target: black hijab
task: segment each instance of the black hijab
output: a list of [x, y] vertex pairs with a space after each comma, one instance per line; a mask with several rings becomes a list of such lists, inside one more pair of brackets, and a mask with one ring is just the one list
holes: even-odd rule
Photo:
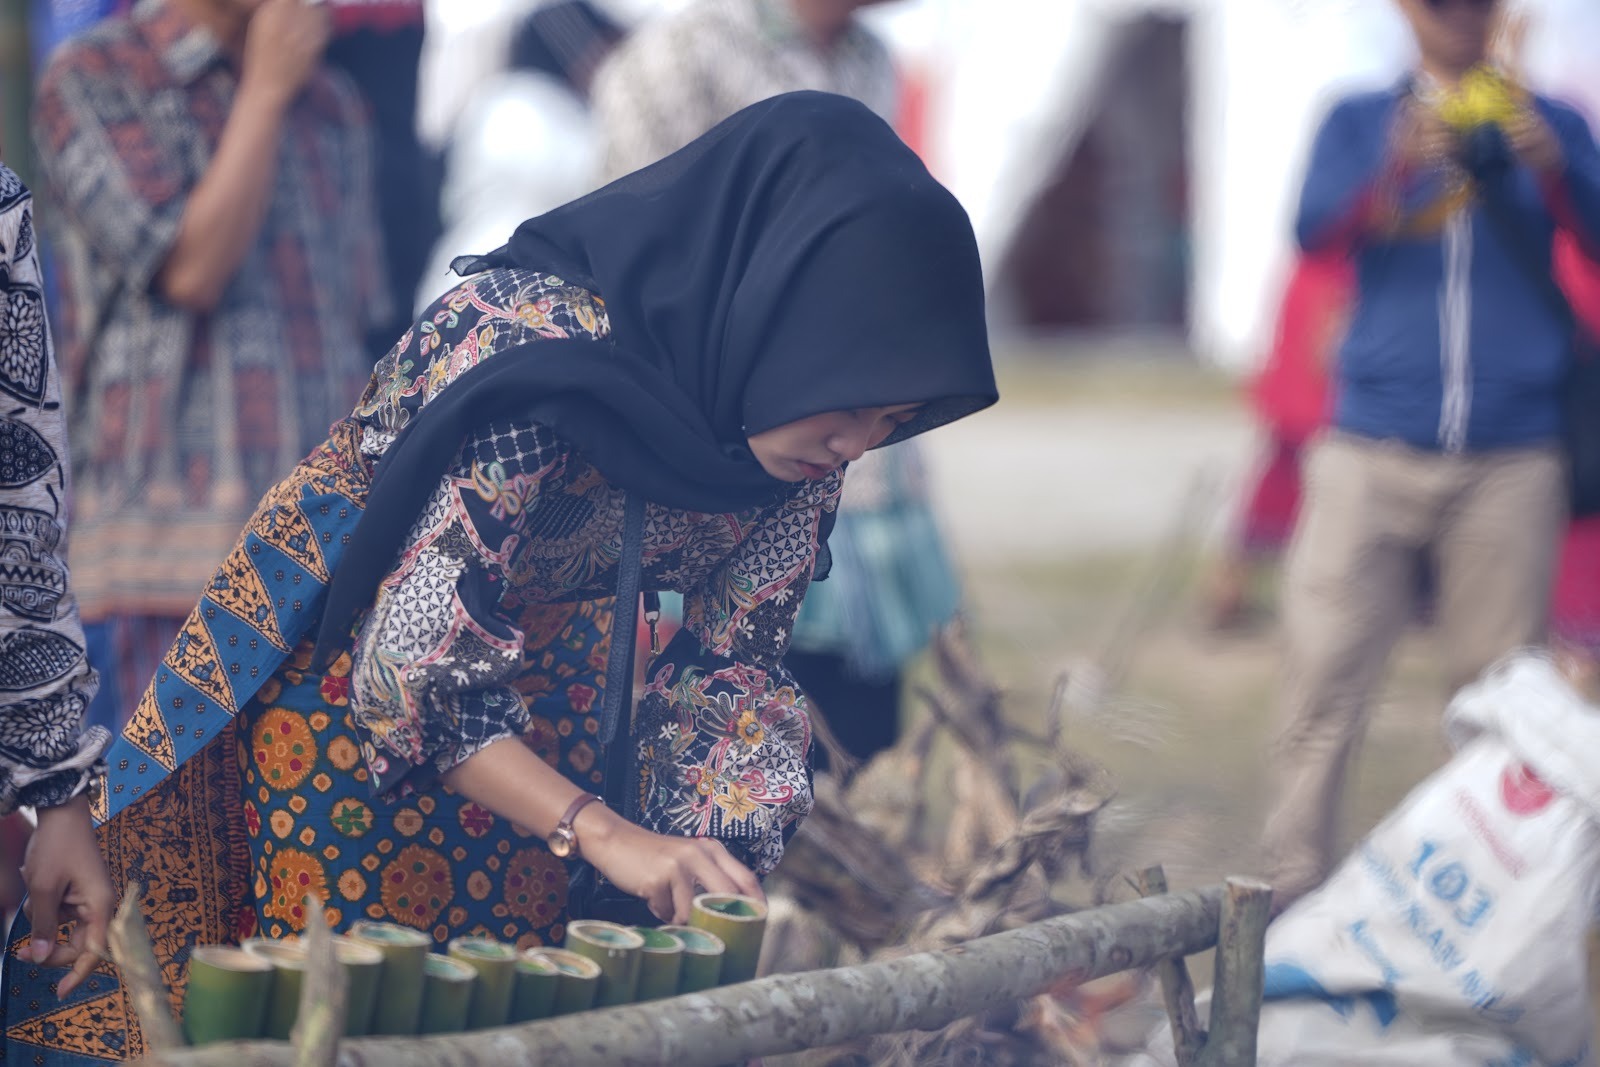
[[675, 154], [520, 226], [505, 246], [487, 255], [455, 262], [459, 274], [516, 266], [547, 271], [603, 296], [613, 332], [606, 342], [545, 340], [507, 349], [466, 372], [418, 412], [379, 462], [361, 519], [335, 575], [323, 621], [323, 643], [369, 603], [408, 531], [472, 429], [493, 418], [517, 415], [545, 424], [580, 451], [612, 484], [664, 506], [704, 512], [736, 511], [781, 499], [786, 486], [763, 471], [745, 444], [746, 436], [827, 411], [913, 403], [925, 406], [884, 443], [902, 440], [989, 406], [998, 398], [987, 343], [981, 272], [974, 237], [965, 212], [886, 123], [853, 99], [804, 91], [775, 97], [742, 110]]

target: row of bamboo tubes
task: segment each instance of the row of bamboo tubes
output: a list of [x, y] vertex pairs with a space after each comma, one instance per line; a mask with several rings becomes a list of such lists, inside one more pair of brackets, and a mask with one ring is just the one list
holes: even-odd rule
[[[455, 1033], [526, 1022], [597, 1008], [655, 1000], [749, 980], [755, 976], [766, 922], [765, 902], [735, 895], [703, 894], [695, 899], [689, 926], [631, 927], [591, 919], [568, 922], [565, 946], [521, 950], [482, 936], [451, 940], [445, 953], [432, 952], [433, 939], [419, 930], [391, 923], [357, 922], [347, 934], [332, 936], [334, 957], [345, 978], [343, 1036]], [[191, 955], [182, 1026], [190, 1045], [251, 1038], [289, 1040], [301, 1013], [310, 956], [304, 941], [256, 939], [234, 946], [198, 946]]]

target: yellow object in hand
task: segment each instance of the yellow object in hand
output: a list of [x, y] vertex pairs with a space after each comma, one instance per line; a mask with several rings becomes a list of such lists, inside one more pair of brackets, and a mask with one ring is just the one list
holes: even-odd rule
[[1457, 89], [1445, 97], [1438, 106], [1438, 113], [1445, 123], [1458, 130], [1465, 131], [1486, 125], [1507, 123], [1517, 115], [1525, 100], [1526, 92], [1490, 67], [1481, 66], [1474, 68], [1464, 75]]

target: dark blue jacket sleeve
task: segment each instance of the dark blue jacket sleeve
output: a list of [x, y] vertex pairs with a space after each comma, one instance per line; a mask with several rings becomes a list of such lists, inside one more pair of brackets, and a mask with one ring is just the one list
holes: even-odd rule
[[1587, 123], [1579, 113], [1565, 105], [1545, 102], [1542, 109], [1560, 143], [1564, 159], [1564, 167], [1547, 191], [1551, 208], [1559, 225], [1573, 234], [1589, 258], [1600, 259], [1600, 150]]

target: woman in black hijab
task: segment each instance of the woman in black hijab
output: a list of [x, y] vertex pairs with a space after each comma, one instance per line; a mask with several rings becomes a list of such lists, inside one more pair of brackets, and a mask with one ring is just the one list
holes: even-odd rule
[[[187, 624], [111, 760], [107, 834], [159, 852], [164, 832], [145, 799], [220, 781], [249, 839], [256, 928], [273, 937], [301, 928], [304, 892], [323, 894], [337, 926], [364, 917], [413, 925], [441, 940], [473, 932], [528, 944], [559, 940], [567, 914], [567, 871], [559, 857], [581, 857], [662, 919], [683, 920], [696, 889], [755, 893], [810, 801], [807, 707], [782, 665], [790, 624], [818, 562], [847, 463], [869, 449], [920, 433], [995, 402], [977, 253], [966, 214], [879, 118], [843, 97], [801, 92], [751, 106], [666, 160], [521, 226], [502, 249], [458, 265], [466, 279], [439, 298], [382, 362], [357, 410], [270, 495]], [[633, 730], [632, 810], [622, 814], [585, 798], [603, 785], [602, 720], [613, 597], [632, 563], [641, 588], [684, 593], [686, 626], [651, 662]], [[210, 744], [238, 708], [240, 747]], [[239, 779], [182, 772], [233, 760]], [[618, 623], [631, 636], [633, 595], [626, 591]]]

